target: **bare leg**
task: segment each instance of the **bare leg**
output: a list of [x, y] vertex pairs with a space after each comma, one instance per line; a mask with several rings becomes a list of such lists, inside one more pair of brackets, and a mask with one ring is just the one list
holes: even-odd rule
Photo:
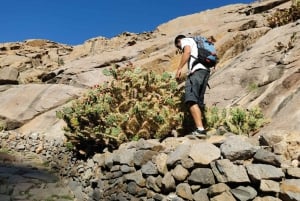
[[198, 128], [203, 128], [202, 118], [202, 114], [200, 109], [198, 105], [199, 104], [191, 104], [189, 108], [190, 111], [195, 123], [195, 126]]

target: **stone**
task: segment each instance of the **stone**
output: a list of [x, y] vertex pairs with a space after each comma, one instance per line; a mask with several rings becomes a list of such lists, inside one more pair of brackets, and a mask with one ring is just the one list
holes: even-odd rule
[[205, 168], [197, 168], [192, 171], [190, 176], [188, 178], [188, 182], [191, 184], [197, 184], [210, 185], [215, 184], [215, 180], [214, 175], [211, 169]]
[[211, 163], [212, 170], [218, 182], [222, 182], [225, 183], [229, 182], [240, 183], [246, 183], [250, 182], [247, 172], [244, 166], [240, 165], [235, 165], [230, 161], [228, 159], [224, 159], [222, 160], [218, 160], [214, 162]]
[[260, 138], [260, 144], [262, 145], [269, 146], [273, 147], [272, 146], [280, 142], [284, 139], [284, 135], [283, 137], [282, 133], [278, 132], [266, 132], [259, 136]]
[[158, 147], [159, 143], [158, 141], [154, 141], [146, 140], [142, 138], [143, 139], [139, 139], [136, 144], [136, 149], [139, 150], [153, 150], [157, 145]]
[[139, 189], [138, 185], [134, 182], [129, 182], [127, 185], [127, 190], [130, 194], [135, 195], [136, 195]]
[[93, 159], [88, 159], [86, 164], [87, 166], [87, 168], [93, 168], [95, 164], [94, 163]]
[[207, 189], [202, 189], [198, 190], [195, 194], [194, 192], [193, 199], [196, 201], [210, 201], [208, 196]]
[[236, 201], [236, 200], [230, 192], [224, 192], [220, 194], [216, 196], [215, 196], [209, 200], [212, 201]]
[[112, 166], [112, 168], [110, 170], [110, 172], [113, 172], [121, 170], [120, 169], [120, 165], [116, 165]]
[[189, 144], [182, 144], [180, 145], [172, 152], [168, 155], [167, 163], [166, 161], [168, 167], [172, 167], [176, 165], [177, 162], [183, 160], [181, 159], [187, 158], [190, 152], [190, 148], [191, 148]]
[[175, 180], [180, 181], [184, 181], [187, 177], [189, 175], [189, 171], [182, 167], [182, 165], [178, 165], [172, 170], [172, 174], [175, 179]]
[[182, 166], [187, 169], [189, 169], [193, 167], [194, 165], [194, 160], [190, 158], [183, 158], [181, 161]]
[[141, 172], [145, 175], [157, 175], [158, 173], [158, 171], [155, 164], [151, 161], [148, 161], [146, 164], [142, 165]]
[[111, 169], [113, 165], [114, 154], [110, 152], [105, 152], [104, 155], [104, 163], [107, 168]]
[[283, 201], [280, 199], [275, 197], [269, 196], [265, 196], [263, 197], [257, 197], [252, 201]]
[[132, 167], [133, 165], [134, 167], [134, 156], [136, 152], [136, 149], [132, 148], [134, 149], [125, 149], [127, 150], [120, 149], [118, 152], [119, 160], [117, 162], [121, 163], [119, 164], [124, 164]]
[[93, 158], [94, 163], [98, 164], [98, 166], [103, 167], [105, 164], [105, 155], [97, 153], [93, 156], [92, 160]]
[[272, 192], [279, 193], [280, 191], [280, 184], [278, 182], [270, 180], [261, 180], [260, 185], [260, 190], [263, 192]]
[[156, 192], [161, 192], [161, 190], [159, 186], [156, 181], [156, 178], [152, 176], [148, 176], [150, 177], [147, 177], [146, 182], [146, 187]]
[[288, 145], [286, 141], [282, 141], [273, 145], [273, 150], [274, 154], [282, 155], [286, 154], [288, 149]]
[[285, 176], [282, 170], [271, 165], [263, 164], [251, 164], [246, 166], [247, 171], [249, 176], [252, 180], [257, 181], [264, 179], [269, 180], [278, 180], [284, 177]]
[[236, 188], [231, 190], [231, 192], [234, 196], [235, 197], [239, 200], [242, 201], [246, 201], [254, 199], [257, 195], [257, 192], [253, 187], [249, 186], [240, 186]]
[[254, 160], [258, 162], [259, 163], [263, 163], [272, 165], [278, 167], [280, 167], [281, 163], [279, 157], [273, 153], [269, 151], [263, 149], [259, 149], [259, 151], [258, 149], [254, 156]]
[[219, 158], [220, 158], [220, 150], [214, 145], [210, 143], [204, 142], [197, 142], [199, 143], [192, 144], [190, 150], [189, 156], [193, 159], [194, 163], [200, 165], [206, 165], [210, 164], [213, 161]]
[[228, 191], [229, 193], [230, 189], [226, 184], [222, 183], [217, 183], [219, 184], [215, 184], [211, 186], [207, 189], [207, 194], [211, 197], [213, 197], [227, 191]]
[[127, 165], [121, 165], [120, 168], [121, 172], [126, 173], [128, 173], [136, 171], [134, 167], [131, 167]]
[[185, 201], [180, 197], [175, 194], [176, 193], [171, 193], [167, 196], [167, 200], [170, 201], [168, 200], [173, 201]]
[[289, 175], [291, 177], [300, 179], [300, 168], [296, 168], [298, 167], [294, 168], [288, 168], [287, 171], [287, 175]]
[[285, 201], [289, 201], [300, 200], [300, 179], [287, 179], [283, 181], [282, 182], [280, 186], [280, 199], [284, 200]]
[[140, 167], [149, 161], [151, 161], [153, 157], [157, 155], [158, 153], [159, 152], [148, 150], [137, 150], [134, 154], [134, 165]]
[[176, 188], [176, 184], [175, 180], [170, 172], [167, 172], [164, 176], [162, 180], [162, 186], [164, 190], [164, 191], [169, 192], [171, 192], [175, 190]]
[[180, 184], [176, 186], [176, 194], [180, 197], [187, 200], [193, 200], [193, 197], [192, 192], [190, 186], [186, 183], [180, 183]]
[[254, 155], [256, 150], [254, 146], [248, 142], [243, 139], [242, 137], [236, 136], [229, 136], [225, 141], [220, 147], [221, 152], [224, 157], [224, 158], [228, 159], [232, 161], [237, 160], [245, 160], [250, 158]]
[[153, 197], [154, 200], [157, 201], [163, 201], [165, 198], [166, 197], [160, 194], [155, 194]]
[[154, 160], [158, 171], [160, 174], [165, 175], [167, 172], [168, 171], [167, 164], [168, 155], [164, 153], [159, 153], [155, 158]]
[[124, 179], [127, 181], [133, 181], [141, 187], [144, 187], [146, 184], [146, 180], [143, 178], [141, 170], [138, 170], [138, 171], [124, 175]]
[[19, 74], [18, 70], [12, 67], [6, 67], [1, 69], [0, 70], [0, 85], [13, 84], [18, 84], [18, 78]]

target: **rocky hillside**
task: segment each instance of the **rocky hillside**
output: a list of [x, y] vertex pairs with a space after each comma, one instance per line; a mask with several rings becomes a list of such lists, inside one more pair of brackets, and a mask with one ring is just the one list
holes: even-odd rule
[[[11, 149], [26, 155], [41, 154], [47, 159], [45, 163], [63, 171], [63, 176], [70, 176], [72, 180], [69, 185], [78, 200], [85, 200], [86, 196], [96, 200], [104, 195], [103, 190], [116, 194], [115, 200], [122, 200], [111, 188], [110, 184], [119, 185], [125, 179], [128, 185], [121, 188], [122, 193], [128, 192], [132, 195], [146, 197], [144, 188], [147, 180], [147, 188], [156, 193], [154, 200], [162, 200], [167, 197], [163, 194], [175, 192], [180, 197], [189, 200], [204, 200], [197, 193], [203, 182], [205, 187], [217, 182], [228, 183], [219, 189], [210, 188], [210, 194], [204, 193], [214, 200], [221, 200], [213, 197], [223, 194], [223, 199], [251, 200], [257, 193], [261, 196], [270, 195], [271, 198], [256, 198], [256, 200], [290, 200], [297, 200], [300, 195], [299, 185], [300, 135], [300, 20], [282, 26], [270, 28], [267, 18], [278, 9], [288, 8], [292, 5], [290, 0], [266, 0], [248, 4], [236, 4], [177, 18], [159, 26], [153, 32], [141, 33], [123, 33], [111, 39], [100, 37], [87, 40], [83, 45], [70, 46], [46, 40], [34, 39], [21, 42], [0, 44], [0, 131], [5, 129], [1, 135], [0, 148]], [[220, 107], [241, 106], [247, 108], [259, 105], [270, 123], [248, 140], [247, 146], [239, 148], [241, 138], [230, 146], [234, 153], [245, 150], [247, 157], [232, 159], [222, 147], [229, 140], [225, 137], [215, 141], [213, 137], [207, 142], [192, 141], [185, 138], [171, 138], [163, 143], [142, 141], [122, 146], [126, 153], [131, 153], [125, 156], [120, 150], [99, 155], [85, 162], [71, 158], [63, 146], [64, 134], [62, 129], [64, 122], [56, 118], [55, 112], [70, 103], [72, 99], [78, 97], [93, 85], [106, 83], [110, 78], [102, 74], [102, 70], [114, 66], [123, 67], [127, 66], [138, 67], [160, 73], [166, 71], [175, 72], [180, 56], [176, 51], [173, 41], [177, 34], [214, 36], [220, 60], [216, 68], [212, 73], [209, 83], [211, 88], [207, 90], [206, 101], [207, 106], [216, 105]], [[208, 146], [218, 153], [204, 164], [193, 147], [195, 143], [200, 143], [204, 152]], [[228, 177], [236, 177], [229, 167], [236, 167], [242, 170], [247, 181], [240, 179], [233, 181], [218, 174], [224, 169]], [[25, 179], [27, 173], [48, 177], [43, 173], [37, 173], [32, 169], [21, 170], [16, 166], [7, 178], [14, 178], [15, 173]], [[9, 200], [19, 196], [20, 191], [15, 195], [11, 195], [12, 189], [0, 180], [0, 199], [2, 193]], [[7, 173], [7, 169], [1, 167], [11, 157], [4, 153], [0, 156], [0, 179]], [[202, 176], [208, 174], [217, 181], [194, 181], [200, 171]], [[248, 189], [239, 189], [240, 185], [247, 183], [249, 179], [253, 182]], [[276, 173], [274, 177], [267, 174], [270, 166]], [[240, 192], [251, 194], [247, 199], [237, 197], [242, 196]], [[56, 191], [56, 187], [45, 183], [51, 190]], [[258, 185], [261, 176], [264, 180], [263, 185]], [[246, 150], [250, 139], [251, 143], [251, 150]], [[63, 197], [70, 192], [62, 192], [59, 196]], [[165, 192], [161, 192], [158, 185], [162, 185]], [[211, 166], [218, 163], [221, 169]], [[160, 179], [160, 183], [153, 180], [154, 177]], [[183, 181], [182, 185], [176, 186], [179, 181]], [[269, 165], [257, 165], [257, 162]], [[33, 189], [43, 185], [39, 183]], [[8, 190], [3, 193], [5, 185]], [[287, 182], [279, 183], [286, 178]], [[141, 181], [143, 185], [135, 185]], [[139, 160], [144, 162], [136, 165]], [[37, 176], [29, 178], [35, 180]], [[182, 174], [188, 170], [187, 175]], [[94, 195], [96, 189], [98, 194]]]
[[268, 27], [267, 18], [278, 9], [289, 7], [291, 2], [287, 0], [269, 0], [246, 5], [240, 4], [227, 6], [177, 18], [159, 26], [154, 32], [137, 34], [131, 33], [123, 33], [111, 39], [100, 37], [87, 40], [84, 44], [73, 47], [45, 40], [29, 40], [22, 42], [0, 44], [0, 118], [7, 130], [18, 129], [25, 134], [36, 131], [45, 132], [49, 135], [62, 135], [60, 128], [62, 123], [55, 118], [54, 111], [82, 92], [88, 87], [104, 82], [109, 79], [102, 74], [102, 69], [114, 66], [129, 66], [141, 67], [159, 72], [175, 70], [180, 56], [176, 54], [173, 44], [174, 37], [178, 34], [193, 35], [215, 36], [220, 61], [210, 80], [211, 89], [207, 91], [206, 100], [207, 105], [215, 105], [223, 107], [238, 105], [245, 107], [251, 107], [255, 105], [262, 107], [265, 114], [270, 120], [270, 124], [260, 132], [280, 132], [284, 134], [292, 132], [299, 132], [300, 113], [298, 109], [299, 103], [299, 82], [300, 78], [299, 67], [299, 40], [300, 36], [299, 21], [275, 28]]

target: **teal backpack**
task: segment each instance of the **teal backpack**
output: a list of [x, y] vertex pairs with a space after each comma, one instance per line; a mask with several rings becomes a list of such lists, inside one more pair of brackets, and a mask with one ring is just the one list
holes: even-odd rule
[[197, 58], [193, 56], [192, 57], [196, 59], [193, 63], [192, 67], [199, 63], [203, 64], [205, 67], [210, 68], [215, 66], [217, 62], [217, 56], [216, 49], [213, 42], [209, 41], [206, 37], [200, 36], [194, 36], [196, 37], [192, 37], [196, 43], [197, 44], [198, 52], [198, 56]]

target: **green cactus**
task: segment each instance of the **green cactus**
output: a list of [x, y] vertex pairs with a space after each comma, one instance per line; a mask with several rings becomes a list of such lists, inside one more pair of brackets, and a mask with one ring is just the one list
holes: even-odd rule
[[[102, 72], [113, 77], [113, 81], [93, 88], [80, 98], [74, 101], [70, 107], [65, 107], [61, 111], [57, 111], [57, 117], [62, 119], [66, 122], [65, 135], [69, 143], [71, 143], [76, 151], [88, 155], [105, 147], [112, 148], [117, 148], [121, 143], [133, 140], [143, 139], [157, 138], [161, 139], [169, 136], [172, 130], [176, 130], [181, 134], [185, 135], [186, 128], [183, 124], [187, 122], [194, 123], [190, 117], [186, 107], [183, 103], [183, 89], [178, 89], [177, 83], [172, 75], [168, 73], [164, 73], [160, 75], [137, 68], [133, 69], [115, 69], [113, 68]], [[216, 108], [208, 108], [205, 113], [208, 120], [208, 129], [222, 125], [237, 133], [252, 131], [264, 122], [256, 120], [262, 118], [260, 110], [253, 110], [250, 117], [240, 109], [220, 110]]]
[[[98, 146], [103, 147], [110, 146], [111, 143], [117, 146], [122, 142], [144, 138], [146, 139], [158, 137], [164, 137], [170, 134], [171, 130], [181, 126], [182, 122], [183, 112], [177, 108], [184, 108], [181, 101], [182, 91], [178, 92], [177, 83], [172, 75], [168, 73], [163, 73], [162, 75], [158, 75], [153, 72], [142, 71], [140, 68], [130, 69], [119, 69], [111, 68], [103, 71], [103, 74], [111, 76], [114, 78], [112, 82], [95, 87], [79, 99], [74, 101], [71, 107], [67, 107], [57, 112], [57, 117], [65, 120], [67, 126], [65, 129], [67, 139], [82, 152], [86, 153], [89, 148], [88, 145], [84, 146], [84, 144], [94, 142], [93, 146]], [[179, 95], [174, 96], [175, 92]]]
[[256, 131], [263, 126], [267, 122], [260, 108], [256, 107], [249, 109], [245, 109], [238, 107], [227, 108], [222, 110], [216, 107], [212, 107], [210, 108], [206, 108], [205, 113], [208, 128], [217, 128], [221, 126], [223, 126], [229, 131], [236, 134], [244, 134], [248, 135], [252, 132]]

